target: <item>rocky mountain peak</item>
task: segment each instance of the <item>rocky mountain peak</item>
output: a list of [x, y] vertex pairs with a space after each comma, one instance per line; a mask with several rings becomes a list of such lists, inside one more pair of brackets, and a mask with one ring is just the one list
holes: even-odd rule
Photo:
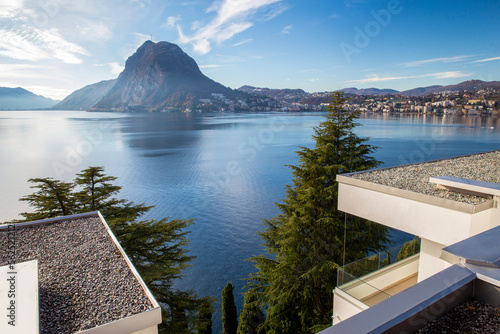
[[177, 45], [167, 42], [157, 42], [147, 41], [138, 48], [134, 54], [127, 59], [124, 70], [119, 76], [114, 86], [92, 109], [97, 111], [112, 110], [121, 111], [130, 110], [150, 111], [161, 110], [167, 107], [186, 108], [192, 108], [196, 106], [200, 98], [209, 97], [211, 93], [232, 94], [232, 90], [217, 83], [205, 76], [200, 70], [194, 59], [188, 55]]

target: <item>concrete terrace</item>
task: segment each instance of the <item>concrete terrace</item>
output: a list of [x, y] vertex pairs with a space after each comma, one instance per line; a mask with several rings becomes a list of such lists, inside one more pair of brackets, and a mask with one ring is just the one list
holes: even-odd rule
[[[39, 310], [39, 325], [40, 333], [73, 333], [77, 332], [100, 333], [109, 332], [132, 333], [138, 331], [142, 333], [156, 333], [156, 324], [161, 322], [161, 312], [158, 304], [145, 285], [100, 214], [92, 213], [19, 224], [15, 226], [16, 249], [16, 263], [38, 260]], [[7, 226], [3, 225], [0, 229], [0, 267], [7, 265]]]
[[412, 333], [461, 304], [477, 300], [493, 307], [500, 307], [500, 246], [498, 242], [500, 234], [500, 150], [434, 161], [348, 174], [338, 175], [339, 189], [338, 210], [420, 237], [420, 253], [386, 266], [340, 285], [334, 291], [333, 326], [321, 333], [395, 333], [404, 331]]

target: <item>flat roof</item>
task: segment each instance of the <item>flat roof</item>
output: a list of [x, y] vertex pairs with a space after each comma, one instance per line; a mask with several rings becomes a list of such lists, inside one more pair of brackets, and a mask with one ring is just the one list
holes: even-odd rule
[[[94, 214], [18, 224], [15, 228], [16, 250], [16, 263], [38, 259], [40, 333], [73, 333], [89, 329], [154, 309], [158, 307], [143, 285], [144, 284], [126, 258], [121, 248], [109, 232], [106, 224], [98, 214]], [[9, 228], [2, 225], [0, 229], [0, 266], [6, 265], [8, 260], [7, 249]]]
[[498, 226], [478, 234], [442, 249], [442, 251], [463, 259], [468, 263], [500, 268], [500, 226]]
[[500, 150], [495, 151], [426, 162], [387, 168], [383, 168], [374, 170], [341, 175], [341, 176], [360, 180], [399, 189], [469, 204], [480, 204], [489, 201], [489, 198], [439, 188], [436, 184], [429, 182], [431, 177], [450, 176], [458, 178], [469, 179], [491, 183], [500, 183]]

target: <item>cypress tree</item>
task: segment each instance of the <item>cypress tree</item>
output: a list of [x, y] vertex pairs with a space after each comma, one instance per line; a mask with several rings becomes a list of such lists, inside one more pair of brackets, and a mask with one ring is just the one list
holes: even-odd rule
[[420, 250], [420, 241], [419, 239], [416, 235], [412, 240], [404, 243], [397, 256], [396, 261], [399, 261], [411, 256], [419, 252]]
[[[259, 300], [268, 306], [265, 326], [267, 333], [291, 334], [300, 333], [313, 333], [331, 325], [331, 315], [333, 304], [332, 290], [336, 284], [337, 268], [343, 264], [345, 246], [345, 264], [363, 257], [370, 251], [381, 251], [388, 242], [388, 229], [382, 226], [359, 218], [348, 216], [337, 210], [338, 188], [336, 176], [343, 173], [366, 170], [377, 166], [381, 163], [369, 155], [376, 149], [367, 143], [368, 138], [359, 138], [354, 132], [354, 128], [359, 125], [355, 120], [360, 113], [346, 110], [343, 106], [346, 100], [341, 92], [334, 92], [326, 119], [314, 128], [315, 148], [302, 147], [298, 153], [299, 165], [291, 167], [293, 175], [293, 185], [287, 186], [286, 197], [282, 203], [276, 204], [280, 211], [279, 215], [269, 220], [264, 220], [266, 229], [260, 233], [269, 256], [262, 255], [251, 258], [258, 271], [250, 276], [250, 288], [258, 292]], [[346, 240], [344, 245], [344, 233]]]
[[249, 334], [264, 333], [264, 331], [257, 328], [264, 322], [265, 318], [263, 313], [259, 307], [259, 302], [256, 294], [254, 290], [249, 290], [245, 295], [244, 300], [244, 304], [243, 309], [240, 314], [239, 323], [238, 325], [237, 334]]
[[197, 320], [196, 325], [196, 333], [199, 334], [212, 334], [212, 312], [213, 314], [211, 303], [208, 301], [204, 301], [200, 306], [198, 312]]
[[237, 316], [237, 309], [234, 301], [234, 297], [233, 292], [234, 288], [231, 282], [228, 281], [222, 292], [222, 334], [236, 334], [238, 325]]

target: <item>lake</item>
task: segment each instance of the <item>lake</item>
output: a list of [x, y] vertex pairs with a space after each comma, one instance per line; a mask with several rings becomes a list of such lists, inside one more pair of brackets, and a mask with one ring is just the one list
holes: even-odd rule
[[[34, 177], [51, 177], [67, 181], [72, 180], [76, 173], [90, 166], [104, 166], [106, 174], [118, 177], [117, 184], [123, 187], [121, 197], [140, 203], [157, 206], [143, 218], [157, 219], [167, 216], [172, 218], [197, 219], [189, 234], [191, 254], [197, 257], [178, 286], [184, 289], [193, 289], [201, 296], [212, 295], [219, 299], [225, 283], [229, 280], [234, 284], [237, 305], [242, 305], [243, 278], [253, 271], [253, 265], [245, 260], [254, 255], [261, 254], [260, 239], [256, 232], [262, 229], [262, 219], [274, 217], [278, 212], [273, 204], [284, 197], [285, 185], [291, 183], [291, 170], [286, 165], [296, 164], [298, 146], [314, 146], [312, 127], [322, 122], [324, 113], [262, 113], [248, 114], [226, 113], [172, 113], [150, 114], [90, 113], [79, 111], [0, 111], [0, 179], [2, 184], [0, 221], [6, 221], [29, 209], [19, 198], [31, 193], [27, 179]], [[500, 149], [500, 117], [419, 115], [387, 115], [369, 114], [360, 119], [356, 132], [360, 137], [370, 137], [370, 144], [380, 147], [373, 156], [390, 166]], [[216, 313], [214, 319], [214, 332], [220, 331], [220, 313]], [[409, 236], [402, 233], [393, 235], [397, 243], [407, 240]]]

